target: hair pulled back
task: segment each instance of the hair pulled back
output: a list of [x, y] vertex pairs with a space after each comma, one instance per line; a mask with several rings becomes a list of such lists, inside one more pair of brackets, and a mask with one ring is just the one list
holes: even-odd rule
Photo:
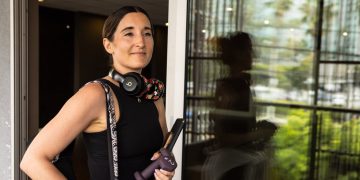
[[148, 18], [151, 25], [152, 26], [149, 15], [148, 14], [143, 8], [136, 6], [124, 6], [114, 12], [105, 20], [102, 31], [102, 38], [106, 38], [110, 41], [112, 41], [114, 36], [114, 34], [120, 21], [124, 18], [123, 17], [129, 13], [132, 13], [137, 12], [142, 13]]

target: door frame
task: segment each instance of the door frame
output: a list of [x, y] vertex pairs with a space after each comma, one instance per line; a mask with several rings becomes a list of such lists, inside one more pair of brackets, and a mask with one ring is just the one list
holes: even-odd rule
[[11, 93], [11, 160], [11, 172], [13, 179], [26, 180], [27, 176], [19, 169], [21, 159], [26, 150], [27, 146], [38, 131], [39, 108], [38, 104], [39, 94], [38, 87], [39, 83], [38, 76], [39, 76], [38, 69], [39, 62], [38, 47], [38, 2], [31, 0], [10, 0], [10, 23], [11, 33], [10, 37], [11, 47], [11, 55], [10, 59], [11, 75], [10, 79], [11, 85], [10, 89]]
[[[184, 110], [185, 77], [186, 41], [187, 19], [187, 0], [169, 0], [168, 31], [168, 42], [167, 55], [166, 94], [166, 117], [167, 121], [168, 129], [172, 126], [177, 118], [183, 118]], [[174, 180], [181, 180], [182, 164], [183, 136], [183, 132], [179, 137], [175, 146], [174, 145], [173, 153], [179, 166], [177, 168], [175, 173]]]
[[[11, 77], [12, 107], [11, 111], [12, 123], [12, 168], [13, 179], [17, 179], [26, 180], [26, 175], [20, 171], [19, 165], [21, 158], [32, 138], [37, 134], [38, 128], [39, 108], [38, 101], [39, 97], [38, 84], [38, 66], [39, 62], [38, 47], [38, 6], [37, 1], [21, 0], [10, 0], [11, 32]], [[186, 34], [187, 16], [187, 1], [169, 0], [168, 30], [167, 65], [167, 77], [166, 82], [167, 86], [166, 95], [166, 117], [169, 130], [177, 118], [183, 118], [185, 85]], [[176, 180], [181, 180], [182, 163], [183, 135], [180, 135], [174, 148], [173, 152], [179, 165], [173, 179]]]

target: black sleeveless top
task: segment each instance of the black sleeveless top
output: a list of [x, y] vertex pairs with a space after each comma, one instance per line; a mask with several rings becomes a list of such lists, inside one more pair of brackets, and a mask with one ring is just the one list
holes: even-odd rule
[[[143, 170], [152, 162], [150, 159], [154, 152], [158, 151], [161, 147], [163, 142], [163, 135], [159, 121], [157, 109], [153, 101], [145, 101], [138, 102], [137, 98], [127, 95], [125, 91], [114, 84], [107, 80], [102, 79], [100, 80], [109, 85], [115, 94], [119, 104], [120, 112], [120, 118], [117, 122], [118, 153], [119, 179], [122, 180], [130, 180], [134, 179], [134, 172]], [[108, 156], [107, 133], [105, 129], [104, 131], [92, 133], [83, 133], [85, 147], [86, 147], [88, 159], [88, 164], [91, 180], [108, 180], [110, 173]]]

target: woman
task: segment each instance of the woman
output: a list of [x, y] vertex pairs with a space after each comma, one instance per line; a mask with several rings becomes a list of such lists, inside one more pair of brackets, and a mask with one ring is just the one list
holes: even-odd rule
[[[82, 132], [87, 150], [90, 176], [92, 180], [109, 179], [109, 169], [106, 133], [107, 126], [106, 117], [106, 104], [103, 87], [97, 83], [89, 83], [83, 87], [72, 97], [68, 100], [59, 112], [38, 134], [28, 148], [22, 160], [20, 167], [31, 179], [65, 179], [64, 175], [50, 162], [58, 154]], [[115, 108], [115, 116], [117, 121], [118, 147], [119, 179], [134, 179], [133, 173], [145, 168], [155, 159], [160, 156], [156, 151], [160, 149], [164, 141], [167, 130], [163, 100], [162, 98], [156, 101], [138, 101], [138, 97], [128, 96], [120, 86], [119, 82], [108, 76], [100, 79], [111, 87]], [[114, 70], [122, 74], [133, 72], [141, 73], [142, 69], [148, 64], [152, 56], [154, 43], [152, 33], [152, 27], [149, 16], [142, 8], [130, 6], [121, 8], [110, 15], [104, 23], [103, 32], [103, 44], [105, 49], [111, 56]], [[158, 180], [172, 179], [174, 172], [155, 169], [154, 178]]]

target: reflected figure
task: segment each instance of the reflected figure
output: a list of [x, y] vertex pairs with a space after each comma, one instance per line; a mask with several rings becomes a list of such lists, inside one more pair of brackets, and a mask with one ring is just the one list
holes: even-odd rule
[[242, 32], [238, 32], [219, 40], [219, 46], [222, 53], [221, 58], [224, 65], [228, 66], [229, 73], [227, 77], [219, 79], [216, 83], [215, 104], [215, 108], [211, 113], [211, 118], [214, 122], [215, 141], [213, 146], [207, 149], [207, 157], [202, 170], [202, 179], [207, 180], [249, 179], [254, 180], [266, 179], [266, 165], [268, 160], [268, 156], [266, 152], [266, 146], [269, 141], [277, 129], [275, 125], [265, 120], [257, 122], [256, 117], [255, 106], [253, 102], [253, 96], [250, 88], [251, 82], [251, 78], [250, 71], [252, 67], [252, 62], [254, 54], [251, 37], [248, 33]]

